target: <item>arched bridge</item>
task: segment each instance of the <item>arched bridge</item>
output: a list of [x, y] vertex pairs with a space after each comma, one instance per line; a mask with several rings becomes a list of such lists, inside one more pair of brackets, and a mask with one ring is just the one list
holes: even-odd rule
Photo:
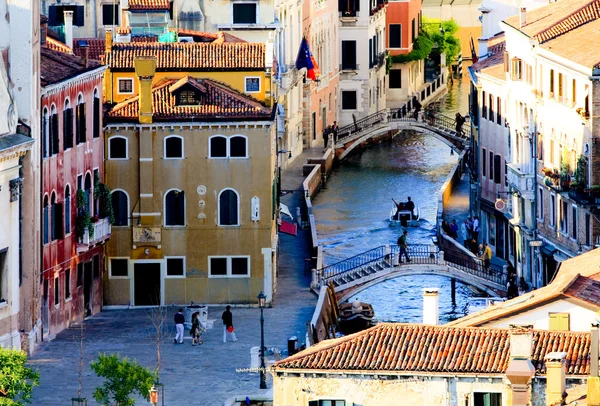
[[410, 275], [439, 275], [449, 277], [477, 288], [492, 296], [503, 296], [506, 284], [506, 268], [494, 265], [487, 268], [479, 260], [467, 257], [457, 252], [442, 252], [436, 245], [408, 245], [408, 252], [411, 262], [399, 262], [399, 245], [387, 245], [378, 247], [318, 270], [316, 276], [321, 287], [331, 281], [339, 301], [343, 302], [359, 292], [373, 285], [389, 279]]
[[469, 125], [463, 125], [461, 133], [457, 133], [455, 119], [439, 113], [428, 114], [421, 111], [416, 115], [413, 107], [409, 103], [399, 108], [381, 110], [354, 123], [340, 128], [337, 133], [337, 138], [335, 142], [335, 149], [337, 157], [342, 160], [356, 148], [371, 140], [381, 138], [395, 133], [400, 130], [412, 129], [432, 136], [443, 142], [456, 152], [460, 152], [468, 146], [471, 135]]

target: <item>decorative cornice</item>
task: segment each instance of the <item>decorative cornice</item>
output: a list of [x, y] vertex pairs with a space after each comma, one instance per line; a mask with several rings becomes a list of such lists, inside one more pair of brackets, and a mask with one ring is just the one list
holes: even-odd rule
[[114, 131], [127, 130], [133, 130], [137, 129], [144, 130], [159, 130], [163, 131], [168, 130], [173, 131], [177, 128], [179, 131], [188, 130], [201, 130], [206, 129], [211, 130], [215, 130], [260, 129], [267, 128], [274, 125], [274, 121], [257, 121], [255, 122], [244, 122], [214, 123], [187, 123], [183, 122], [179, 123], [175, 122], [162, 122], [150, 124], [122, 123], [113, 123], [106, 125], [105, 129]]
[[102, 79], [103, 74], [107, 67], [108, 66], [100, 66], [93, 70], [85, 72], [72, 78], [41, 88], [41, 97], [50, 96], [59, 93], [64, 90], [70, 87], [77, 85], [83, 84], [86, 82], [97, 79]]

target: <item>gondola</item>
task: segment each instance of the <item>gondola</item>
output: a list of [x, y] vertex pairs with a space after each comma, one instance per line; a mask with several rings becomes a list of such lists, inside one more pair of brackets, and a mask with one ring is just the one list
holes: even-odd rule
[[346, 335], [355, 333], [367, 329], [373, 325], [374, 310], [371, 304], [366, 303], [355, 300], [354, 302], [341, 304], [339, 306], [338, 320], [341, 332]]

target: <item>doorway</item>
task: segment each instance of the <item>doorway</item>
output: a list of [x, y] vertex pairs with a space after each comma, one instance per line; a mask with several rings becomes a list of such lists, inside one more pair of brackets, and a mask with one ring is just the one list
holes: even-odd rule
[[92, 315], [92, 284], [93, 278], [92, 263], [93, 262], [89, 261], [84, 264], [84, 318]]
[[316, 120], [317, 120], [316, 116], [316, 112], [312, 112], [312, 117], [311, 115], [312, 120], [311, 124], [312, 130], [312, 139], [315, 140], [316, 140]]
[[161, 304], [161, 264], [158, 262], [154, 263], [134, 263], [134, 306], [155, 306]]

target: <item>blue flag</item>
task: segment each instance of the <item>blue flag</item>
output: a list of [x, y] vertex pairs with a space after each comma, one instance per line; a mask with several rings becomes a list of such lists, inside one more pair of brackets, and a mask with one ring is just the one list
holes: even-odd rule
[[308, 43], [305, 37], [303, 37], [298, 54], [296, 61], [296, 68], [299, 70], [303, 68], [307, 68], [307, 77], [313, 80], [316, 80], [315, 67], [313, 61], [312, 55], [309, 48]]

